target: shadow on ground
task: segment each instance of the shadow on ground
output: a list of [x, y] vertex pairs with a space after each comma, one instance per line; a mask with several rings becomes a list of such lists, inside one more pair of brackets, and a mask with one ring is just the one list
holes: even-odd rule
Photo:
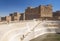
[[34, 39], [33, 39], [29, 41], [60, 41], [60, 34], [55, 34], [57, 33], [53, 34], [45, 34], [38, 37]]

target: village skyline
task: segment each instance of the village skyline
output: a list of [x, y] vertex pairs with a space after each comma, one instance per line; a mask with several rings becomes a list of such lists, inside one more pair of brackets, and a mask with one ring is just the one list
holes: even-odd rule
[[60, 5], [60, 0], [25, 0], [27, 1], [23, 0], [0, 0], [0, 16], [6, 16], [7, 14], [7, 17], [10, 13], [17, 12], [24, 13], [25, 9], [30, 6], [31, 7], [36, 7], [40, 5], [43, 5], [52, 4], [53, 8], [53, 12], [54, 11], [60, 10], [59, 6], [60, 8], [59, 3]]

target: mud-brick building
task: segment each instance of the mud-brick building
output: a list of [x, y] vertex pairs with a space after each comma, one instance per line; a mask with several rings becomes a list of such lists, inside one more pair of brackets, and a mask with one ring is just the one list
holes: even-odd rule
[[50, 18], [48, 19], [52, 18], [53, 14], [52, 13], [52, 5], [41, 5], [39, 6], [34, 8], [30, 7], [28, 7], [25, 11], [25, 18], [26, 20], [33, 19], [46, 18]]
[[20, 20], [24, 20], [24, 13], [20, 13], [21, 17], [20, 15]]
[[1, 17], [1, 21], [6, 21], [6, 17]]
[[52, 8], [52, 6], [50, 5], [45, 5], [47, 6], [42, 5], [41, 7], [40, 5], [40, 11], [41, 17], [53, 17]]
[[53, 12], [53, 18], [57, 20], [60, 20], [60, 11], [55, 11], [57, 12]]
[[10, 22], [11, 20], [11, 16], [6, 16], [5, 19], [5, 21]]
[[16, 12], [13, 13], [8, 16], [11, 16], [11, 21], [19, 21], [20, 19], [20, 15], [21, 17], [20, 13]]
[[4, 16], [6, 17], [2, 17], [1, 16], [0, 21], [5, 21], [10, 22], [11, 20], [11, 16]]
[[25, 10], [25, 19], [28, 20], [36, 19], [40, 18], [39, 9], [38, 7], [35, 8], [29, 7]]
[[1, 16], [0, 18], [0, 23], [1, 21]]

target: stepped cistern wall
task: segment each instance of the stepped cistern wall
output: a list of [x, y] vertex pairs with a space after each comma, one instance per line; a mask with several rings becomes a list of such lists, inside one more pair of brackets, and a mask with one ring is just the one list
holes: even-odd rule
[[6, 23], [8, 22], [0, 22], [0, 41], [30, 41], [32, 39], [37, 37], [46, 33], [60, 33], [60, 21], [56, 21], [48, 20], [50, 21], [46, 20], [42, 20], [44, 21], [38, 20], [25, 20], [27, 21], [22, 21], [12, 22]]

